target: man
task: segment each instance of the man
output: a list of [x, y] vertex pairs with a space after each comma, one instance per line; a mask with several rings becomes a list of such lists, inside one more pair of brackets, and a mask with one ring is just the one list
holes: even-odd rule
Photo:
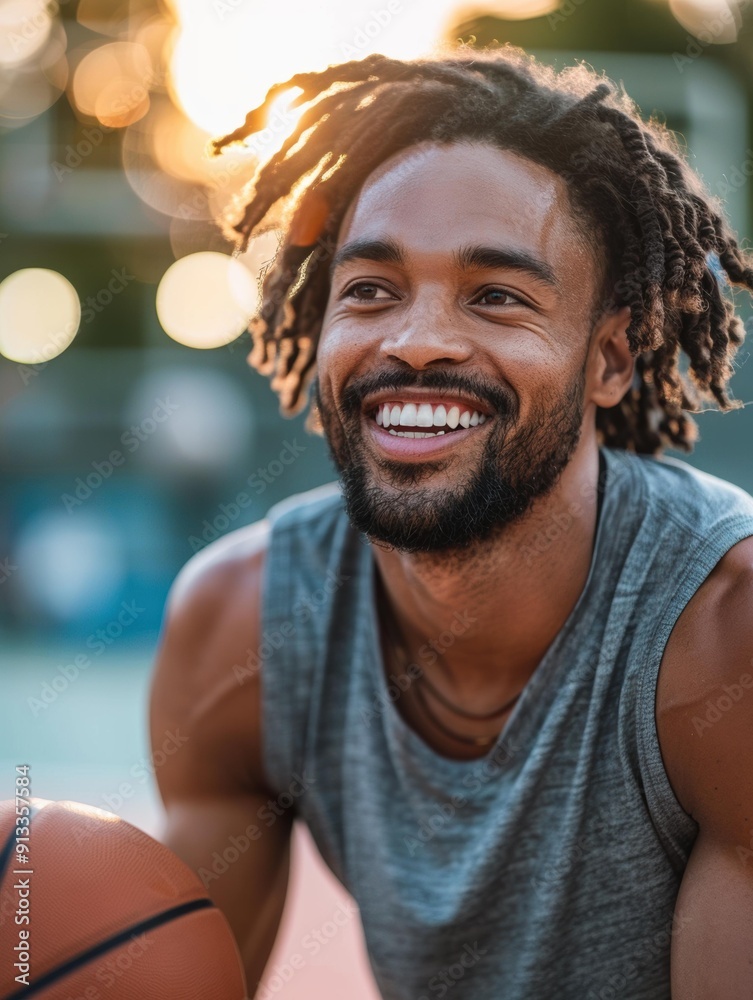
[[407, 63], [375, 56], [281, 83], [218, 148], [263, 126], [263, 110], [281, 89], [299, 85], [309, 106], [291, 137], [260, 171], [238, 231], [244, 243], [275, 221], [285, 238], [266, 278], [250, 362], [272, 377], [286, 415], [302, 411], [308, 381], [314, 384], [308, 429], [324, 433], [340, 480], [276, 504], [262, 521], [230, 534], [190, 560], [171, 590], [152, 694], [152, 737], [178, 725], [189, 740], [157, 774], [168, 817], [164, 840], [201, 874], [236, 933], [252, 991], [262, 975], [284, 903], [292, 816], [305, 820], [324, 859], [357, 901], [374, 976], [385, 998], [496, 998], [744, 1000], [753, 990], [753, 501], [738, 488], [660, 454], [666, 445], [690, 450], [697, 431], [689, 412], [710, 397], [730, 409], [727, 383], [742, 333], [728, 285], [753, 286], [751, 263], [663, 127], [642, 121], [627, 97], [585, 68], [556, 73], [510, 49]]

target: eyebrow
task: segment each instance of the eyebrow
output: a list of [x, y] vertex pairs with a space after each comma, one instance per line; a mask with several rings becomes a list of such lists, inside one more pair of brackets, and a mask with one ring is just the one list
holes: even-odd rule
[[[455, 250], [452, 255], [452, 265], [460, 271], [469, 271], [487, 269], [507, 269], [527, 273], [533, 278], [556, 289], [559, 285], [553, 271], [548, 263], [520, 248], [474, 244], [469, 244]], [[355, 260], [368, 260], [380, 263], [405, 264], [407, 255], [400, 244], [389, 238], [360, 238], [345, 244], [334, 253], [329, 269], [331, 277], [338, 267]]]
[[345, 244], [335, 252], [329, 267], [330, 277], [337, 268], [351, 261], [358, 260], [368, 260], [381, 263], [405, 264], [405, 255], [400, 244], [388, 238], [360, 238]]
[[458, 269], [466, 271], [481, 269], [509, 269], [524, 272], [536, 279], [556, 289], [558, 284], [555, 274], [548, 263], [522, 249], [496, 246], [477, 245], [466, 245], [453, 253], [453, 263]]

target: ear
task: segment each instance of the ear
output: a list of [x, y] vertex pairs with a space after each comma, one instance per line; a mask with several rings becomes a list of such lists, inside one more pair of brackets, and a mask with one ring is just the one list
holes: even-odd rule
[[609, 408], [617, 405], [631, 386], [633, 376], [635, 360], [630, 352], [626, 334], [631, 318], [629, 306], [624, 306], [615, 312], [608, 311], [598, 320], [592, 335], [590, 348], [587, 401], [593, 401], [598, 407]]

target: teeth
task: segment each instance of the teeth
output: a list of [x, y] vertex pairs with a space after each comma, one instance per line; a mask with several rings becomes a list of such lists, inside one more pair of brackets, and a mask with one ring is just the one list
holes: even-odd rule
[[401, 412], [399, 420], [399, 425], [412, 427], [417, 425], [417, 409], [416, 405], [412, 403], [407, 403], [401, 408]]
[[423, 403], [418, 407], [416, 419], [416, 426], [423, 427], [432, 427], [434, 422], [431, 404], [427, 403]]
[[445, 430], [434, 432], [423, 432], [401, 431], [396, 431], [390, 427], [389, 433], [395, 436], [415, 438], [424, 438], [438, 436], [445, 434]]
[[376, 423], [385, 428], [401, 426], [406, 427], [440, 427], [452, 429], [474, 427], [485, 422], [487, 417], [475, 410], [471, 411], [465, 408], [461, 411], [459, 405], [452, 406], [449, 410], [442, 404], [435, 406], [427, 402], [417, 405], [413, 403], [397, 404], [384, 403], [380, 405], [375, 414]]

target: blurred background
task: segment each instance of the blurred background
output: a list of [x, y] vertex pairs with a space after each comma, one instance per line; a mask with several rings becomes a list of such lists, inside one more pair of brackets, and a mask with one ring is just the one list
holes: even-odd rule
[[[509, 40], [560, 66], [581, 58], [623, 83], [646, 117], [654, 113], [685, 138], [694, 167], [723, 202], [744, 246], [751, 231], [753, 16], [750, 0], [503, 0], [467, 5], [438, 0], [94, 0], [0, 0], [0, 799], [10, 797], [14, 764], [30, 763], [34, 795], [87, 801], [158, 833], [160, 812], [149, 754], [146, 711], [149, 676], [168, 588], [181, 566], [212, 539], [263, 516], [276, 500], [336, 478], [323, 442], [303, 431], [304, 416], [283, 420], [269, 383], [246, 365], [248, 319], [256, 309], [258, 277], [278, 245], [270, 232], [237, 257], [213, 220], [236, 199], [258, 163], [280, 146], [300, 112], [286, 109], [296, 90], [277, 100], [266, 130], [215, 158], [207, 154], [209, 140], [238, 126], [275, 81], [377, 51], [403, 58], [427, 54], [438, 41], [484, 47]], [[304, 832], [297, 830], [291, 901], [270, 967], [267, 996], [373, 996], [358, 928], [350, 921], [285, 984], [282, 966], [307, 932], [324, 925], [345, 896], [319, 863]], [[710, 411], [699, 417], [701, 440], [689, 462], [753, 492], [752, 413], [748, 407], [725, 415]], [[753, 399], [753, 368], [745, 345], [738, 354], [732, 393], [746, 403]], [[740, 295], [740, 314], [750, 328], [747, 299]]]

